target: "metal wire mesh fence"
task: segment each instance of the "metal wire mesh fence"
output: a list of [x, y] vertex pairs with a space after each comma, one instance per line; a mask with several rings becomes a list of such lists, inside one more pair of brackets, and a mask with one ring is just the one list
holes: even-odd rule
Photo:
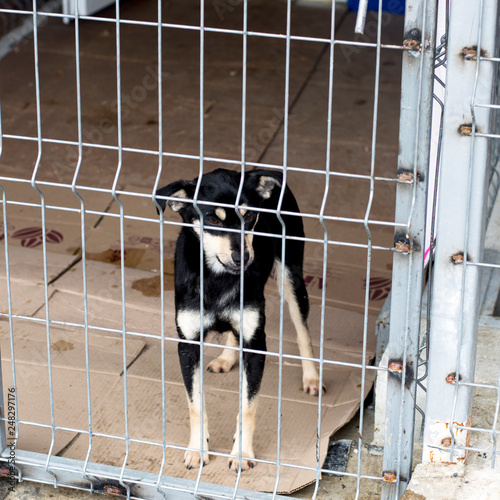
[[[405, 18], [389, 14], [381, 1], [378, 13], [351, 15], [333, 7], [317, 9], [289, 2], [188, 2], [166, 6], [161, 2], [119, 4], [94, 16], [81, 16], [77, 1], [70, 25], [61, 24], [66, 14], [39, 11], [36, 1], [23, 9], [0, 8], [0, 13], [33, 19], [33, 34], [2, 61], [12, 74], [0, 86], [0, 181], [3, 234], [1, 306], [1, 405], [0, 447], [4, 473], [16, 483], [24, 479], [135, 498], [278, 498], [312, 482], [304, 497], [320, 498], [322, 485], [328, 484], [327, 497], [362, 498], [373, 493], [398, 499], [411, 477], [418, 363], [424, 364], [419, 347], [425, 243], [434, 72], [437, 1], [407, 0]], [[279, 240], [278, 262], [287, 262], [287, 251], [306, 245], [303, 276], [310, 300], [309, 324], [313, 353], [298, 349], [288, 333], [299, 323], [288, 273], [274, 267], [279, 292], [266, 286], [267, 347], [252, 345], [244, 332], [254, 324], [247, 300], [255, 292], [250, 275], [244, 273], [244, 244]], [[223, 284], [208, 290], [207, 252], [233, 236], [239, 241], [238, 281], [231, 295], [240, 307], [220, 313], [225, 320], [214, 321], [210, 303], [217, 299], [224, 307]], [[174, 248], [179, 230], [199, 235], [194, 247], [177, 254], [199, 270], [198, 284], [183, 293], [196, 292], [197, 309], [186, 317], [174, 292]], [[248, 405], [248, 358], [265, 354], [267, 359], [257, 413], [254, 457], [245, 446]], [[217, 202], [219, 230], [208, 213], [203, 180], [219, 166], [238, 172], [237, 186], [230, 198]], [[387, 377], [386, 418], [383, 456], [372, 455], [373, 409], [365, 401], [376, 377]], [[478, 65], [498, 65], [495, 50], [479, 37], [461, 47], [476, 47], [476, 58], [464, 56], [459, 64], [476, 64], [472, 87], [459, 97], [485, 95], [493, 79], [491, 71], [479, 77]], [[200, 368], [187, 399], [199, 405], [194, 438], [189, 439], [188, 412], [177, 350], [198, 351]], [[325, 466], [330, 435], [356, 416], [350, 432], [351, 458], [342, 469]], [[375, 321], [390, 288], [392, 296], [385, 365], [375, 365]], [[490, 186], [494, 184], [498, 135], [493, 117], [489, 126], [472, 113], [470, 140], [490, 143]], [[274, 185], [277, 204], [256, 206], [245, 199], [248, 180], [262, 170], [267, 172], [256, 190], [263, 196]], [[473, 386], [471, 377], [456, 377], [452, 422], [461, 422], [460, 431], [473, 429], [456, 416], [462, 391]], [[296, 217], [286, 204], [288, 184], [299, 203], [306, 235], [289, 231]], [[458, 129], [447, 116], [444, 102], [441, 190], [446, 183], [446, 141]], [[276, 217], [274, 230], [265, 232], [245, 225], [245, 214]], [[301, 366], [317, 368], [317, 399], [306, 393]], [[222, 357], [236, 364], [229, 374], [214, 377], [203, 369]], [[178, 180], [194, 179], [190, 195], [181, 189], [157, 197], [158, 188]], [[478, 269], [480, 260], [466, 244], [471, 232], [465, 232], [462, 269]], [[198, 218], [181, 221], [163, 205], [192, 207]], [[233, 331], [237, 337], [225, 345], [207, 334], [213, 328]], [[432, 330], [439, 321], [430, 316], [429, 383], [434, 379]], [[441, 193], [435, 235], [448, 234], [441, 226], [447, 201]], [[476, 107], [498, 115], [498, 102], [475, 100]], [[433, 291], [440, 288], [439, 249], [437, 238]], [[426, 409], [426, 433], [435, 418], [431, 392]], [[221, 223], [234, 211], [239, 221], [232, 229]], [[453, 433], [451, 452], [467, 447]], [[451, 21], [447, 56], [455, 50]], [[431, 296], [432, 311], [440, 310], [437, 293]], [[236, 416], [235, 446], [226, 446], [227, 436], [233, 437]], [[479, 35], [495, 30], [480, 24]], [[470, 278], [459, 287], [469, 294]], [[424, 449], [437, 446], [426, 437]], [[479, 8], [495, 10], [486, 0]]]

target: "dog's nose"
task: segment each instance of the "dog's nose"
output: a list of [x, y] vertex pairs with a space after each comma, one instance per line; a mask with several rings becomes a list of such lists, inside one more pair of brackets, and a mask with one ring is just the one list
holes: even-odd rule
[[[233, 261], [235, 265], [241, 265], [241, 252], [233, 252], [231, 256]], [[245, 251], [243, 254], [244, 264], [245, 266], [248, 262], [250, 257], [249, 252]]]

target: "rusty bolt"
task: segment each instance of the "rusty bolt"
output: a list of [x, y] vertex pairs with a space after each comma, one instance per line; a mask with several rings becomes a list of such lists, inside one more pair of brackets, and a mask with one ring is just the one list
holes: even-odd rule
[[383, 481], [385, 482], [389, 482], [391, 483], [396, 482], [397, 479], [395, 474], [394, 473], [386, 472], [383, 475]]
[[122, 496], [123, 493], [121, 489], [118, 487], [114, 485], [105, 485], [103, 489], [104, 493], [107, 494], [111, 496]]
[[402, 171], [397, 174], [397, 181], [401, 183], [411, 184], [414, 180], [414, 176], [412, 172], [404, 171]]
[[458, 265], [463, 264], [464, 260], [464, 254], [461, 252], [458, 253], [452, 256], [452, 262], [456, 265]]
[[394, 247], [397, 252], [406, 253], [411, 253], [413, 250], [413, 245], [406, 241], [396, 241]]
[[459, 133], [464, 136], [471, 136], [472, 134], [472, 124], [461, 124], [459, 128]]
[[421, 45], [420, 41], [411, 39], [406, 39], [403, 41], [403, 45], [407, 50], [414, 51], [421, 51]]
[[464, 47], [461, 52], [462, 57], [466, 60], [477, 60], [477, 46], [473, 46], [471, 47]]
[[1, 466], [0, 469], [0, 477], [9, 477], [10, 475], [10, 471], [9, 467], [3, 466]]
[[422, 47], [421, 43], [422, 37], [421, 32], [418, 28], [414, 28], [405, 34], [403, 44], [404, 48], [411, 51], [421, 51]]
[[450, 447], [451, 445], [451, 437], [447, 437], [442, 440], [442, 446], [445, 447]]
[[454, 373], [450, 374], [446, 377], [446, 382], [449, 384], [456, 384], [456, 374]]
[[391, 372], [402, 373], [403, 367], [401, 363], [397, 362], [391, 362], [388, 367], [388, 370]]

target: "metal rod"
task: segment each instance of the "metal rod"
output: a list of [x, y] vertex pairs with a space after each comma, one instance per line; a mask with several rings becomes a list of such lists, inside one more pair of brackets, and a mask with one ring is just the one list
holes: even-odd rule
[[240, 181], [234, 207], [233, 207], [240, 221], [240, 247], [241, 251], [240, 262], [240, 283], [239, 289], [240, 297], [239, 326], [240, 330], [239, 341], [239, 351], [238, 356], [239, 360], [238, 373], [238, 410], [237, 421], [238, 447], [238, 469], [232, 498], [236, 499], [242, 472], [243, 449], [242, 447], [243, 441], [242, 437], [243, 433], [243, 398], [248, 396], [243, 394], [244, 383], [243, 334], [244, 292], [244, 260], [245, 242], [244, 219], [238, 207], [240, 201], [245, 179], [246, 140], [247, 82], [247, 66], [248, 44], [247, 30], [248, 22], [248, 1], [244, 0], [243, 5], [243, 25], [242, 48], [242, 96], [241, 119], [241, 172]]
[[193, 199], [194, 201], [193, 205], [199, 216], [200, 224], [199, 230], [200, 248], [199, 256], [200, 282], [199, 288], [200, 292], [200, 358], [199, 362], [200, 366], [200, 440], [200, 468], [197, 477], [194, 490], [194, 495], [196, 496], [200, 486], [201, 475], [204, 467], [204, 426], [205, 416], [204, 383], [204, 340], [205, 335], [204, 324], [204, 215], [198, 205], [198, 200], [204, 169], [204, 114], [205, 116], [204, 102], [205, 66], [204, 68], [205, 54], [205, 6], [204, 2], [200, 2], [200, 58], [199, 62], [200, 66], [199, 79], [200, 84], [199, 97], [199, 166], [198, 179]]
[[[356, 34], [364, 34], [366, 20], [368, 7], [368, 0], [359, 0], [358, 9], [355, 26], [355, 30], [354, 30]], [[381, 4], [381, 0], [380, 0], [379, 4]]]
[[90, 363], [89, 342], [87, 272], [86, 238], [85, 221], [85, 206], [84, 199], [77, 190], [76, 186], [83, 159], [82, 134], [81, 78], [80, 59], [80, 35], [79, 4], [75, 1], [75, 16], [74, 20], [75, 34], [75, 52], [76, 84], [78, 151], [78, 157], [72, 182], [71, 189], [78, 199], [80, 204], [81, 243], [82, 247], [82, 277], [83, 291], [84, 313], [85, 358], [85, 367], [87, 391], [87, 401], [88, 435], [89, 443], [82, 475], [90, 483], [90, 491], [94, 492], [94, 481], [86, 474], [86, 467], [89, 461], [92, 449], [92, 409], [91, 396], [90, 373]]
[[55, 442], [55, 426], [54, 403], [51, 348], [51, 339], [50, 324], [49, 303], [47, 257], [46, 222], [45, 197], [43, 193], [37, 185], [36, 178], [39, 172], [42, 156], [41, 103], [40, 81], [39, 66], [38, 29], [38, 16], [36, 1], [33, 4], [33, 32], [34, 54], [35, 83], [37, 126], [37, 140], [38, 150], [31, 180], [31, 185], [39, 195], [41, 199], [42, 245], [44, 285], [46, 337], [50, 404], [51, 424], [51, 441], [45, 465], [45, 470], [53, 476], [54, 486], [57, 487], [57, 476], [49, 470], [50, 462]]
[[165, 353], [165, 284], [164, 279], [165, 273], [164, 250], [163, 242], [164, 240], [164, 216], [163, 211], [156, 199], [155, 193], [158, 189], [163, 167], [163, 74], [162, 69], [163, 63], [162, 38], [162, 1], [158, 0], [157, 5], [157, 15], [158, 19], [157, 38], [158, 66], [157, 70], [158, 90], [158, 169], [153, 189], [151, 195], [152, 201], [156, 206], [159, 217], [160, 261], [159, 265], [160, 277], [160, 334], [161, 338], [160, 342], [161, 356], [161, 384], [162, 388], [161, 392], [162, 404], [162, 458], [158, 473], [157, 484], [157, 491], [166, 499], [166, 494], [162, 489], [162, 476], [166, 461], [167, 440], [166, 425]]
[[[245, 34], [243, 30], [220, 28], [206, 26], [202, 29], [206, 32], [226, 34], [241, 35]], [[290, 40], [295, 41], [322, 43], [329, 43], [329, 39], [316, 37], [306, 36], [291, 35]], [[273, 39], [286, 39], [286, 35], [275, 33], [248, 31], [246, 35], [251, 36]], [[177, 29], [197, 31], [201, 31], [200, 26], [169, 23], [162, 23], [163, 28]], [[334, 44], [367, 47], [376, 47], [375, 43], [346, 40], [336, 40]], [[140, 26], [146, 26], [157, 27], [157, 22], [152, 22], [135, 20], [119, 19], [121, 24], [128, 24]], [[102, 22], [115, 23], [115, 19], [96, 16], [80, 16], [80, 20], [98, 22]], [[57, 18], [67, 18], [71, 19], [75, 16], [70, 16], [52, 12], [41, 12], [40, 15]], [[382, 48], [397, 50], [407, 50], [407, 48], [401, 45], [389, 44], [383, 44]], [[21, 11], [10, 9], [0, 9], [0, 13], [31, 14], [31, 11]]]
[[117, 188], [123, 164], [122, 104], [121, 75], [121, 39], [120, 16], [120, 3], [116, 1], [115, 10], [115, 20], [116, 35], [115, 39], [116, 49], [116, 84], [117, 106], [117, 131], [118, 153], [117, 165], [112, 187], [112, 197], [118, 205], [120, 214], [119, 222], [120, 244], [120, 267], [121, 289], [122, 341], [123, 375], [124, 413], [125, 437], [125, 454], [120, 475], [119, 482], [126, 491], [127, 500], [131, 498], [130, 485], [124, 482], [124, 474], [129, 455], [130, 443], [128, 408], [127, 344], [126, 321], [126, 303], [125, 280], [125, 259], [124, 236], [124, 207], [122, 202], [115, 192]]
[[[372, 254], [372, 234], [368, 223], [374, 197], [375, 187], [374, 177], [375, 173], [375, 162], [377, 138], [378, 110], [380, 83], [381, 38], [382, 32], [382, 2], [379, 2], [379, 7], [377, 25], [377, 41], [374, 94], [371, 146], [370, 171], [370, 189], [369, 196], [365, 213], [364, 223], [367, 239], [366, 269], [364, 307], [363, 334], [362, 359], [366, 361], [370, 292], [370, 285]], [[356, 495], [355, 499], [358, 500], [361, 493], [361, 484], [360, 477], [362, 464], [364, 411], [360, 411], [359, 420], [358, 455], [357, 467], [358, 475], [356, 483]], [[366, 366], [364, 362], [361, 371], [360, 406], [361, 410], [363, 407], [365, 396]], [[367, 5], [363, 6], [366, 10]]]

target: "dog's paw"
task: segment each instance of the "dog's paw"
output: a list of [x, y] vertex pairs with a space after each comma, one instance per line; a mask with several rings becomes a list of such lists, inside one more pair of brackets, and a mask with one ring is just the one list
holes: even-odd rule
[[[186, 451], [184, 457], [184, 461], [185, 465], [188, 470], [195, 468], [199, 468], [201, 463], [201, 453], [194, 451]], [[209, 457], [208, 453], [203, 453], [203, 464], [206, 465], [209, 461]]]
[[[241, 460], [241, 470], [243, 471], [254, 468], [256, 464], [256, 462], [252, 460], [245, 458]], [[231, 458], [230, 460], [229, 458], [228, 466], [230, 470], [235, 470], [233, 471], [238, 472], [239, 464], [240, 463], [239, 459], [235, 458]], [[242, 455], [244, 457], [250, 455], [243, 452]]]
[[[303, 389], [305, 393], [310, 394], [314, 396], [319, 396], [320, 386], [319, 377], [315, 377], [311, 378], [304, 378], [303, 381]], [[326, 392], [326, 389], [324, 385], [322, 387], [323, 392]]]
[[226, 373], [230, 371], [233, 365], [233, 361], [220, 357], [210, 362], [207, 367], [207, 371], [214, 373]]

